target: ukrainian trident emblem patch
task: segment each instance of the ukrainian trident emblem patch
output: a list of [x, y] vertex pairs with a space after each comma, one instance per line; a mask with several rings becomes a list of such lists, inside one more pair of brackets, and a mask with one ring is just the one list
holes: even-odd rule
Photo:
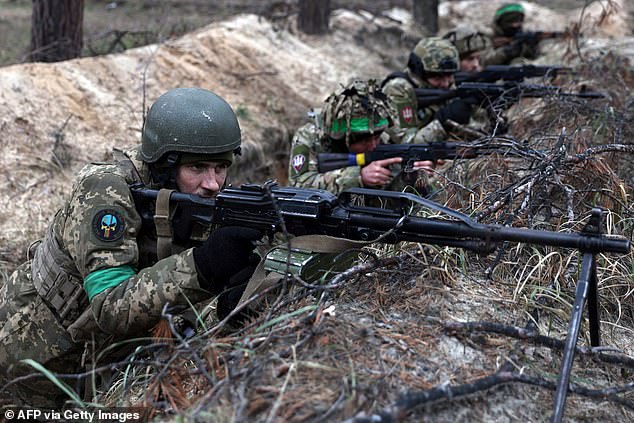
[[292, 167], [296, 173], [299, 173], [303, 166], [306, 161], [306, 159], [305, 155], [301, 154], [297, 154], [292, 158], [291, 163]]
[[414, 115], [413, 110], [410, 106], [406, 106], [401, 110], [401, 114], [404, 121], [408, 124], [412, 122]]

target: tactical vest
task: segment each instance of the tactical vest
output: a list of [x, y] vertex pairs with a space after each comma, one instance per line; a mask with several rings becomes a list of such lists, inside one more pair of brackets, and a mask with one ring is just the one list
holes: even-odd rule
[[31, 267], [33, 283], [37, 292], [51, 310], [62, 326], [66, 328], [75, 321], [88, 305], [88, 299], [83, 286], [83, 280], [69, 254], [63, 251], [55, 235], [52, 224], [35, 252]]

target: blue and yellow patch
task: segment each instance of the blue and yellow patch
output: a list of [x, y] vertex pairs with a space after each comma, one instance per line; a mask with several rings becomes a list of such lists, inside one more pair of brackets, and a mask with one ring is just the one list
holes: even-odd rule
[[108, 242], [118, 240], [124, 233], [125, 222], [122, 216], [115, 211], [110, 209], [104, 209], [97, 212], [92, 221], [92, 226], [93, 232], [97, 239]]

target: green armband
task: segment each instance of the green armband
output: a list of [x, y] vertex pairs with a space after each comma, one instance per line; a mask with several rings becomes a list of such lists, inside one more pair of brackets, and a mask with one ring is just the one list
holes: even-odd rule
[[90, 300], [96, 295], [111, 287], [116, 286], [136, 274], [135, 269], [128, 265], [125, 265], [117, 267], [97, 270], [91, 273], [84, 278], [84, 288]]

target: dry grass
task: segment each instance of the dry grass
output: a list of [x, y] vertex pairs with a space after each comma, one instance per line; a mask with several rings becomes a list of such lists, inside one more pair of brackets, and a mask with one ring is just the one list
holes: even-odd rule
[[[117, 379], [94, 399], [105, 405], [135, 405], [148, 407], [153, 415], [205, 421], [303, 422], [338, 421], [374, 414], [412, 421], [544, 421], [552, 409], [552, 383], [556, 380], [561, 360], [561, 341], [565, 334], [579, 268], [578, 252], [530, 245], [509, 245], [484, 258], [458, 249], [410, 244], [395, 246], [372, 246], [367, 259], [330, 285], [310, 289], [294, 283], [243, 324], [233, 328], [226, 322], [209, 321], [207, 330], [187, 340], [177, 338], [164, 342], [172, 328], [156, 334], [162, 340], [139, 350], [118, 365]], [[607, 233], [632, 237], [632, 151], [610, 146], [619, 154], [600, 152], [600, 147], [627, 144], [633, 134], [631, 65], [618, 56], [612, 55], [588, 61], [571, 77], [557, 82], [576, 89], [582, 83], [610, 93], [609, 100], [581, 102], [553, 98], [523, 101], [514, 111], [512, 136], [483, 140], [517, 147], [522, 158], [497, 157], [452, 163], [438, 172], [447, 190], [442, 194], [448, 204], [484, 222], [561, 231], [579, 232], [587, 222], [592, 205], [608, 206]], [[626, 256], [600, 255], [598, 265], [603, 344], [617, 351], [599, 352], [590, 350], [585, 321], [572, 374], [573, 391], [567, 403], [566, 418], [576, 421], [629, 421], [634, 419], [634, 397], [632, 393], [634, 305], [633, 253]], [[52, 158], [26, 164], [53, 172], [62, 171]], [[414, 394], [439, 394], [435, 402], [415, 407]], [[483, 388], [491, 374], [502, 382]], [[18, 178], [4, 184], [22, 184]]]
[[[501, 253], [482, 257], [455, 249], [412, 245], [373, 247], [372, 253], [381, 258], [378, 266], [372, 259], [335, 289], [295, 289], [237, 332], [226, 332], [226, 338], [217, 338], [223, 323], [188, 343], [205, 358], [206, 377], [182, 343], [175, 351], [177, 361], [194, 367], [187, 385], [197, 386], [186, 394], [191, 408], [169, 406], [157, 407], [168, 413], [176, 412], [192, 418], [212, 416], [216, 421], [364, 421], [364, 412], [416, 421], [470, 421], [543, 420], [552, 408], [552, 392], [561, 361], [561, 345], [555, 341], [565, 338], [579, 268], [578, 252], [531, 245], [505, 245]], [[596, 153], [598, 146], [622, 144], [632, 127], [632, 112], [615, 96], [606, 101], [569, 104], [555, 99], [533, 102], [530, 126], [516, 114], [514, 137], [496, 140], [519, 145], [525, 153], [521, 159], [496, 158], [455, 164], [441, 172], [450, 181], [445, 198], [453, 205], [485, 222], [568, 232], [582, 230], [592, 205], [608, 205], [607, 233], [632, 237], [631, 186], [615, 154]], [[631, 380], [634, 350], [631, 341], [634, 318], [632, 256], [600, 255], [598, 263], [602, 340], [613, 352], [599, 353], [587, 349], [588, 339], [582, 334], [572, 376], [573, 390], [566, 411], [567, 418], [597, 421], [628, 420], [634, 418]], [[510, 337], [508, 330], [533, 323], [537, 329], [522, 338]], [[439, 394], [435, 406], [413, 407], [422, 395]], [[621, 69], [618, 56], [600, 62], [618, 75]], [[590, 80], [603, 73], [589, 64], [579, 72]], [[456, 322], [493, 322], [469, 329], [459, 327]], [[452, 406], [450, 392], [472, 392], [465, 397], [457, 395]], [[481, 386], [492, 378], [497, 381], [485, 389]], [[632, 150], [621, 150], [620, 155], [632, 155]], [[561, 127], [576, 128], [562, 134]], [[622, 386], [620, 393], [607, 388]]]

